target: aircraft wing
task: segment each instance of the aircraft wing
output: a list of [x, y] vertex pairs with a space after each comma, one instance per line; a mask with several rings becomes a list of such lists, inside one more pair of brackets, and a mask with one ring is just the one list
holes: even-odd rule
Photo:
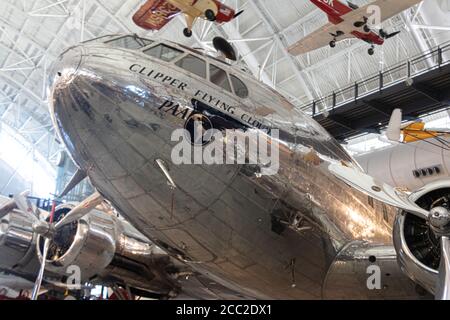
[[376, 0], [359, 9], [349, 13], [348, 15], [344, 16], [344, 19], [358, 11], [356, 15], [359, 16], [358, 18], [372, 14], [370, 10], [369, 6], [377, 6], [380, 8], [381, 18], [381, 22], [391, 18], [409, 8], [423, 1], [421, 0]]
[[357, 169], [339, 164], [331, 164], [328, 169], [332, 173], [343, 182], [375, 199], [387, 204], [409, 212], [425, 219], [428, 217], [428, 211], [416, 205], [414, 202], [410, 201], [407, 194], [394, 188], [387, 184], [376, 180], [372, 177]]
[[[293, 55], [298, 55], [306, 53], [323, 47], [328, 45], [333, 39], [332, 34], [336, 34], [337, 31], [340, 30], [340, 25], [336, 25], [331, 23], [328, 23], [319, 29], [311, 33], [304, 38], [299, 41], [288, 48], [289, 53]], [[350, 34], [345, 34], [338, 37], [337, 42], [346, 38], [350, 38], [353, 36]]]
[[364, 6], [354, 10], [342, 16], [343, 22], [339, 24], [339, 29], [347, 33], [350, 27], [351, 31], [356, 31], [361, 28], [354, 28], [354, 23], [360, 21], [364, 21], [364, 17], [368, 18], [376, 12], [371, 7], [378, 7], [381, 15], [380, 18], [380, 23], [391, 18], [409, 8], [423, 1], [421, 0], [376, 0]]
[[167, 1], [165, 0], [148, 0], [145, 4], [141, 6], [139, 10], [134, 14], [133, 19], [136, 25], [148, 30], [159, 30], [165, 26], [169, 22], [177, 15], [181, 12], [181, 10]]
[[374, 13], [370, 6], [378, 6], [380, 9], [381, 17], [381, 22], [382, 22], [417, 4], [423, 0], [377, 0], [359, 8], [354, 10], [342, 16], [343, 21], [338, 24], [328, 23], [291, 46], [288, 50], [292, 55], [299, 55], [326, 46], [333, 38], [332, 34], [336, 34], [337, 30], [345, 33], [335, 39], [338, 41], [348, 38], [354, 37], [351, 33], [355, 31], [365, 33], [361, 27], [358, 28], [354, 26], [354, 23], [363, 21]]

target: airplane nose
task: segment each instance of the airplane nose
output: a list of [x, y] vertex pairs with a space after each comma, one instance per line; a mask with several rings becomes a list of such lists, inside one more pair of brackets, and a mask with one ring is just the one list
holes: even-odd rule
[[74, 46], [61, 53], [60, 56], [51, 64], [48, 74], [49, 88], [53, 87], [56, 81], [61, 81], [61, 79], [67, 79], [74, 75], [80, 67], [82, 62], [83, 56], [83, 48], [80, 46]]
[[[84, 49], [80, 46], [74, 46], [69, 48], [59, 55], [59, 56], [49, 67], [47, 71], [47, 90], [48, 106], [50, 115], [55, 128], [61, 137], [61, 127], [57, 123], [55, 114], [57, 105], [56, 100], [57, 96], [63, 94], [70, 87], [70, 83], [75, 79], [78, 71], [82, 64], [84, 53]], [[64, 110], [64, 108], [60, 108], [60, 110]]]

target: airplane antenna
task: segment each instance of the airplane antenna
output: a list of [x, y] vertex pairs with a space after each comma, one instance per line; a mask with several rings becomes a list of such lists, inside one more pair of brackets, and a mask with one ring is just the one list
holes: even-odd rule
[[237, 57], [236, 52], [232, 45], [225, 39], [221, 37], [215, 37], [213, 40], [213, 45], [216, 50], [221, 53], [228, 59], [232, 61], [237, 61]]

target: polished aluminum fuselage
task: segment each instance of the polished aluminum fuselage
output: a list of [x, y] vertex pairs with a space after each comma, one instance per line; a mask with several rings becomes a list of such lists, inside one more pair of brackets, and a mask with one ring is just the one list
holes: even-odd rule
[[[138, 50], [127, 50], [93, 42], [69, 49], [55, 62], [49, 82], [50, 109], [57, 130], [77, 164], [87, 172], [94, 186], [140, 231], [169, 253], [216, 282], [255, 298], [330, 298], [411, 297], [411, 283], [400, 273], [392, 247], [391, 227], [395, 212], [351, 188], [327, 171], [331, 162], [342, 162], [350, 166], [357, 166], [339, 144], [313, 120], [297, 111], [283, 97], [236, 68], [211, 61], [243, 79], [249, 88], [250, 96], [244, 100], [176, 66], [148, 56]], [[247, 165], [172, 165], [171, 153], [176, 142], [171, 141], [172, 131], [185, 126], [184, 109], [192, 109], [193, 98], [247, 126], [280, 129], [280, 169], [276, 175], [260, 176], [253, 174]], [[383, 283], [395, 280], [383, 289], [371, 291], [366, 288], [366, 267], [372, 254], [390, 277], [383, 276]], [[165, 161], [178, 188], [172, 191], [166, 177], [155, 162], [158, 158]], [[169, 109], [159, 108], [168, 100], [180, 107]]]

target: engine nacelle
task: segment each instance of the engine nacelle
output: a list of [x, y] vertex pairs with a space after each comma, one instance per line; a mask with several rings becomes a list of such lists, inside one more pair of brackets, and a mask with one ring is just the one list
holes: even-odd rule
[[[146, 238], [127, 222], [111, 214], [94, 209], [78, 221], [70, 223], [62, 227], [55, 235], [51, 244], [47, 258], [46, 270], [64, 277], [70, 275], [73, 271], [68, 267], [76, 266], [80, 272], [81, 283], [100, 280], [101, 281], [122, 282], [132, 287], [150, 291], [159, 294], [168, 294], [178, 289], [176, 283], [171, 280], [166, 270], [172, 267], [171, 260], [168, 255]], [[56, 221], [69, 212], [75, 205], [65, 204], [56, 208], [55, 213]], [[44, 240], [40, 236], [37, 242], [39, 260], [41, 260]]]
[[[102, 272], [110, 263], [114, 257], [118, 235], [117, 224], [115, 217], [93, 209], [91, 212], [79, 220], [66, 225], [55, 235], [54, 239], [49, 251], [46, 269], [52, 272], [63, 275], [67, 275], [67, 269], [71, 266], [77, 266], [81, 272], [80, 276], [82, 281], [86, 281], [92, 277]], [[75, 206], [70, 204], [64, 204], [55, 209], [55, 219], [61, 218]], [[37, 250], [39, 259], [42, 259], [43, 238], [39, 237], [38, 244], [39, 250]]]
[[35, 273], [38, 269], [38, 261], [36, 257], [35, 248], [36, 237], [35, 236], [32, 227], [32, 222], [19, 212], [13, 211], [0, 220], [0, 268], [5, 270], [12, 271], [23, 274], [24, 273]]
[[[434, 181], [444, 179], [450, 175], [448, 168], [450, 168], [450, 162], [449, 151], [427, 140], [423, 140], [415, 142], [396, 145], [356, 157], [356, 159], [363, 169], [371, 176], [390, 185], [409, 189], [410, 191], [425, 187]], [[449, 137], [442, 137], [447, 143], [450, 142]]]
[[[174, 296], [181, 289], [176, 279], [178, 274], [183, 274], [185, 266], [173, 259], [126, 221], [118, 217], [114, 213], [94, 209], [77, 221], [65, 225], [53, 234], [47, 257], [45, 277], [45, 282], [65, 289], [67, 284], [82, 284], [86, 282], [108, 285], [128, 285], [131, 289], [155, 298]], [[14, 209], [0, 219], [0, 270], [26, 278], [33, 279], [39, 271], [44, 239], [33, 230], [33, 219], [26, 213]], [[64, 204], [56, 207], [54, 219], [56, 222], [73, 209], [74, 205], [70, 204]], [[79, 283], [70, 282], [65, 280], [76, 271], [79, 276]], [[0, 197], [0, 204], [9, 199]], [[42, 211], [42, 215], [49, 214]]]
[[[441, 257], [439, 239], [437, 239], [427, 221], [407, 212], [402, 211], [395, 219], [393, 234], [394, 244], [396, 249], [399, 263], [403, 271], [413, 280], [431, 293], [434, 293], [438, 274], [438, 270]], [[411, 194], [410, 200], [414, 201], [417, 205], [427, 210], [440, 206], [450, 208], [450, 181], [444, 180], [431, 183]]]

